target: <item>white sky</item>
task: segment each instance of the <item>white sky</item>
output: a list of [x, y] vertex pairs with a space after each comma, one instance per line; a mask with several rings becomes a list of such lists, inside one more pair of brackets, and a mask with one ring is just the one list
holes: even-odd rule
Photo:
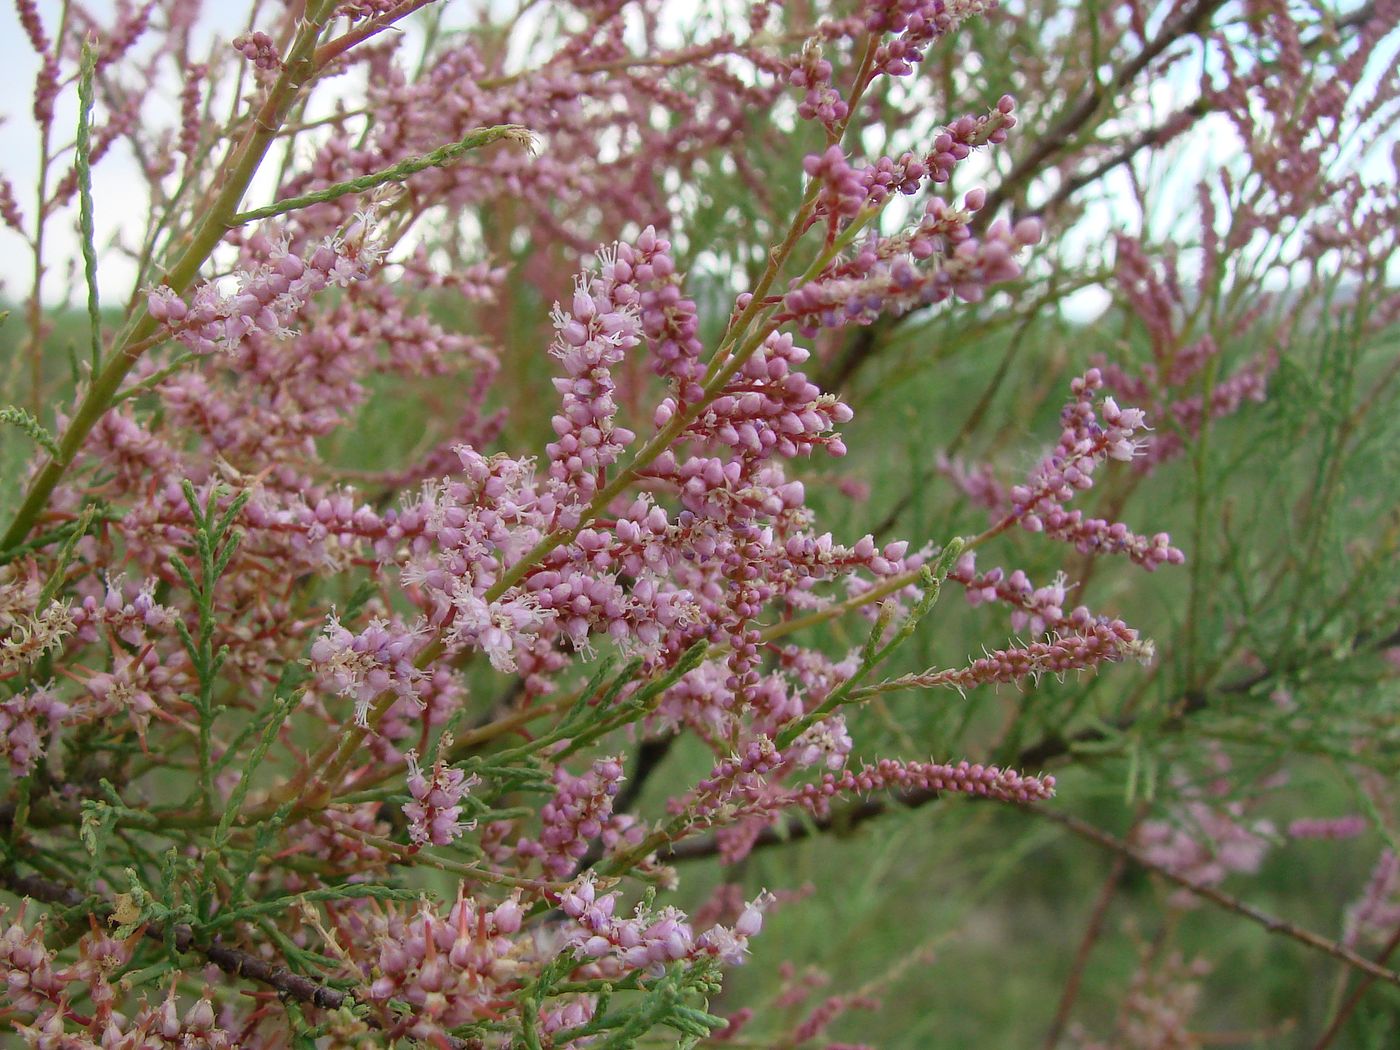
[[[10, 180], [28, 223], [34, 214], [33, 189], [37, 168], [37, 135], [30, 117], [32, 86], [38, 64], [9, 4], [0, 14], [0, 68], [4, 69], [0, 109], [0, 171]], [[119, 145], [99, 164], [94, 181], [95, 222], [100, 259], [99, 280], [104, 303], [123, 302], [132, 291], [135, 265], [118, 253], [101, 251], [123, 229], [132, 243], [144, 214], [144, 181], [126, 149]], [[72, 290], [74, 301], [81, 301], [82, 290], [69, 288], [79, 250], [74, 207], [51, 222], [46, 233], [46, 257], [51, 261], [44, 287], [45, 300], [56, 301]], [[1090, 251], [1109, 229], [1125, 226], [1135, 229], [1140, 219], [1127, 191], [1124, 173], [1119, 172], [1087, 221], [1069, 235], [1069, 243]], [[1187, 148], [1153, 161], [1159, 166], [1168, 159], [1175, 169], [1166, 175], [1186, 186], [1194, 183], [1197, 173], [1215, 165], [1228, 139], [1222, 125], [1205, 122]], [[7, 228], [0, 227], [0, 296], [15, 302], [27, 296], [32, 282], [32, 255], [26, 243]], [[246, 9], [243, 4], [212, 3], [202, 31], [228, 39], [240, 32]], [[57, 144], [65, 145], [76, 122], [76, 94], [70, 90], [61, 95], [55, 123]], [[1093, 287], [1071, 298], [1066, 306], [1073, 316], [1094, 317], [1106, 305], [1107, 293]], [[1162, 82], [1154, 87], [1154, 99], [1163, 112], [1194, 94], [1195, 83]], [[59, 0], [39, 0], [39, 9], [51, 36], [58, 20]], [[317, 93], [328, 113], [338, 83], [333, 81]], [[1377, 63], [1377, 76], [1400, 47], [1400, 40], [1392, 40], [1386, 56]], [[166, 98], [157, 101], [175, 112], [177, 84], [172, 81]], [[248, 202], [265, 201], [268, 188], [255, 186]], [[1387, 163], [1366, 173], [1379, 179], [1389, 176]], [[67, 164], [56, 164], [50, 182], [62, 177]]]

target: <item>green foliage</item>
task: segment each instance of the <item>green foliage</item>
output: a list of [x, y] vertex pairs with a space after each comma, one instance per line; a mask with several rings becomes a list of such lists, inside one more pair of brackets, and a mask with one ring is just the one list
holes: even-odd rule
[[58, 449], [54, 438], [27, 410], [19, 406], [10, 405], [0, 408], [0, 422], [15, 427], [28, 435], [38, 446], [51, 455], [57, 455]]
[[199, 571], [198, 578], [183, 557], [172, 555], [171, 564], [196, 600], [198, 612], [198, 634], [197, 639], [182, 621], [176, 621], [176, 626], [198, 680], [198, 693], [187, 697], [195, 707], [199, 720], [199, 807], [207, 817], [212, 811], [215, 796], [213, 786], [212, 729], [219, 710], [213, 698], [220, 668], [227, 655], [226, 647], [214, 648], [217, 623], [215, 604], [215, 587], [237, 548], [241, 537], [231, 528], [251, 494], [245, 491], [236, 495], [220, 513], [219, 508], [220, 487], [212, 486], [202, 506], [192, 482], [185, 481], [182, 487], [193, 521], [192, 541]]

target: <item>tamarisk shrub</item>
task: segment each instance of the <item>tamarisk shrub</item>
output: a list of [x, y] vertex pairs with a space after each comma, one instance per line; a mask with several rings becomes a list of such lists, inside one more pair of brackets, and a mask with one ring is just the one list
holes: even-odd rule
[[[804, 908], [792, 884], [724, 885], [698, 905], [684, 865], [704, 856], [738, 867], [762, 847], [887, 810], [960, 795], [1053, 814], [1056, 777], [1041, 770], [1073, 749], [1025, 737], [1055, 722], [1032, 703], [1002, 736], [887, 733], [893, 698], [909, 692], [980, 727], [974, 696], [1074, 690], [1108, 663], [1154, 664], [1154, 642], [1114, 611], [1081, 601], [1093, 573], [1124, 581], [1191, 574], [1190, 623], [1170, 651], [1197, 696], [1235, 656], [1263, 662], [1262, 645], [1209, 648], [1201, 571], [1128, 497], [1182, 459], [1207, 476], [1210, 426], [1263, 398], [1293, 332], [1254, 301], [1250, 266], [1385, 270], [1395, 195], [1342, 171], [1353, 129], [1385, 125], [1394, 78], [1367, 79], [1396, 14], [1393, 3], [1305, 35], [1283, 5], [1250, 7], [1240, 32], [1222, 5], [1111, 5], [1066, 28], [1045, 11], [958, 0], [786, 5], [760, 1], [696, 15], [653, 0], [520, 7], [421, 0], [254, 5], [245, 22], [185, 0], [45, 6], [16, 0], [17, 22], [35, 61], [36, 193], [0, 179], [0, 219], [34, 261], [7, 381], [6, 503], [0, 547], [1, 886], [22, 900], [4, 913], [5, 1017], [28, 1046], [622, 1047], [752, 1039], [799, 1047], [874, 997], [853, 983], [791, 1021], [816, 984], [785, 969], [770, 1012], [722, 999], [772, 923]], [[843, 532], [827, 504], [862, 394], [861, 369], [882, 367], [897, 328], [1029, 319], [1032, 299], [1093, 265], [1041, 240], [1048, 223], [1074, 229], [1073, 193], [1217, 110], [1233, 121], [1249, 169], [1202, 184], [1197, 291], [1184, 291], [1177, 258], [1124, 231], [1111, 280], [1152, 341], [1150, 363], [1122, 350], [1061, 364], [1039, 394], [1060, 412], [1011, 413], [1007, 426], [1045, 425], [1015, 466], [926, 457], [990, 514], [889, 535], [897, 522]], [[1243, 807], [1181, 772], [1176, 808], [1136, 826], [1123, 854], [1180, 879], [1258, 869], [1274, 825], [1251, 823], [1249, 864], [1211, 854]], [[1167, 75], [1193, 33], [1215, 50], [1203, 105], [1116, 143], [1099, 101], [1051, 116], [1067, 86], [1049, 66], [1095, 40], [1109, 93], [1140, 117], [1138, 74]], [[1153, 1039], [1151, 999], [1185, 1014], [1206, 965], [1144, 960], [1130, 992], [1131, 1032]], [[964, 646], [940, 590], [950, 585], [999, 612]], [[99, 213], [120, 162], [136, 170], [144, 215]], [[1382, 276], [1356, 328], [1378, 338], [1395, 313]], [[1260, 325], [1268, 348], [1218, 383], [1221, 360]], [[1338, 62], [1329, 92], [1299, 86], [1316, 54]], [[992, 548], [1028, 557], [1026, 570], [978, 566]], [[1207, 549], [1208, 497], [1197, 495], [1193, 547]], [[69, 264], [78, 309], [56, 294], [59, 259]], [[1133, 700], [1106, 715], [1134, 731]], [[1355, 908], [1356, 930], [1388, 911]], [[1163, 824], [1186, 812], [1200, 834]], [[55, 241], [76, 228], [71, 260]]]

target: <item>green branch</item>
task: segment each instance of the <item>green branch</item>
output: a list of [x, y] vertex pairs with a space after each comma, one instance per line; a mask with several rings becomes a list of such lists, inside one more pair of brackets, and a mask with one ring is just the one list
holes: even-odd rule
[[91, 126], [94, 101], [93, 84], [96, 59], [90, 39], [83, 42], [78, 90], [79, 116], [76, 140], [76, 171], [78, 176], [79, 220], [84, 268], [88, 294], [87, 303], [91, 333], [91, 366], [95, 375], [101, 364], [101, 324], [98, 291], [91, 174]]
[[468, 152], [500, 140], [507, 140], [534, 151], [534, 138], [525, 127], [511, 124], [473, 130], [458, 142], [446, 145], [421, 156], [407, 159], [373, 173], [337, 183], [313, 192], [281, 200], [267, 206], [235, 215], [228, 221], [231, 227], [299, 210], [316, 204], [328, 202], [349, 194], [365, 192], [385, 184], [398, 182], [427, 169], [446, 166]]
[[[303, 87], [316, 72], [312, 59], [317, 38], [334, 13], [332, 2], [319, 2], [310, 8], [286, 57], [281, 75], [268, 92], [246, 137], [216, 176], [217, 194], [176, 260], [159, 282], [180, 295], [190, 286], [227, 231], [230, 220]], [[37, 523], [52, 494], [77, 455], [88, 434], [110, 406], [122, 383], [160, 327], [149, 311], [139, 304], [115, 342], [113, 351], [95, 375], [58, 444], [58, 451], [32, 479], [26, 495], [0, 542], [0, 548], [12, 548], [22, 543]]]

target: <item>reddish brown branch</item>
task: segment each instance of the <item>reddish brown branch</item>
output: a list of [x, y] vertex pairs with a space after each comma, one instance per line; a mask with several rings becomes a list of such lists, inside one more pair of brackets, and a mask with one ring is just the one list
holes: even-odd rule
[[342, 35], [317, 48], [314, 55], [315, 68], [319, 70], [351, 48], [384, 30], [425, 6], [434, 0], [405, 0], [400, 5], [380, 15], [363, 21]]
[[1116, 71], [1108, 84], [1094, 84], [1070, 106], [1036, 142], [1030, 151], [1016, 161], [1008, 175], [988, 196], [986, 205], [978, 215], [988, 221], [1011, 195], [1041, 172], [1049, 159], [1064, 150], [1107, 99], [1114, 97], [1172, 45], [1182, 38], [1201, 31], [1223, 0], [1198, 0], [1194, 4], [1163, 26], [1155, 38]]
[[1150, 871], [1197, 896], [1261, 926], [1269, 932], [1286, 937], [1340, 961], [1372, 978], [1400, 987], [1400, 974], [1366, 958], [1338, 943], [1297, 925], [1262, 911], [1213, 887], [1183, 876], [1148, 859], [1123, 840], [1079, 818], [1046, 808], [1023, 806], [1021, 810], [1060, 824], [1076, 835], [1114, 853], [1136, 865]]
[[1109, 907], [1117, 891], [1128, 863], [1126, 857], [1118, 855], [1099, 892], [1074, 958], [1069, 975], [1055, 1014], [1043, 1044], [1044, 1050], [1053, 1050], [1058, 1044], [1078, 996], [1090, 955], [1102, 932]]
[[[1377, 978], [1368, 974], [1361, 981], [1346, 1000], [1339, 1008], [1326, 1029], [1315, 1044], [1312, 1050], [1328, 1050], [1342, 1030], [1346, 1022], [1374, 983]], [[1400, 926], [1395, 931], [1376, 957], [1375, 962], [1383, 965], [1400, 946]]]

